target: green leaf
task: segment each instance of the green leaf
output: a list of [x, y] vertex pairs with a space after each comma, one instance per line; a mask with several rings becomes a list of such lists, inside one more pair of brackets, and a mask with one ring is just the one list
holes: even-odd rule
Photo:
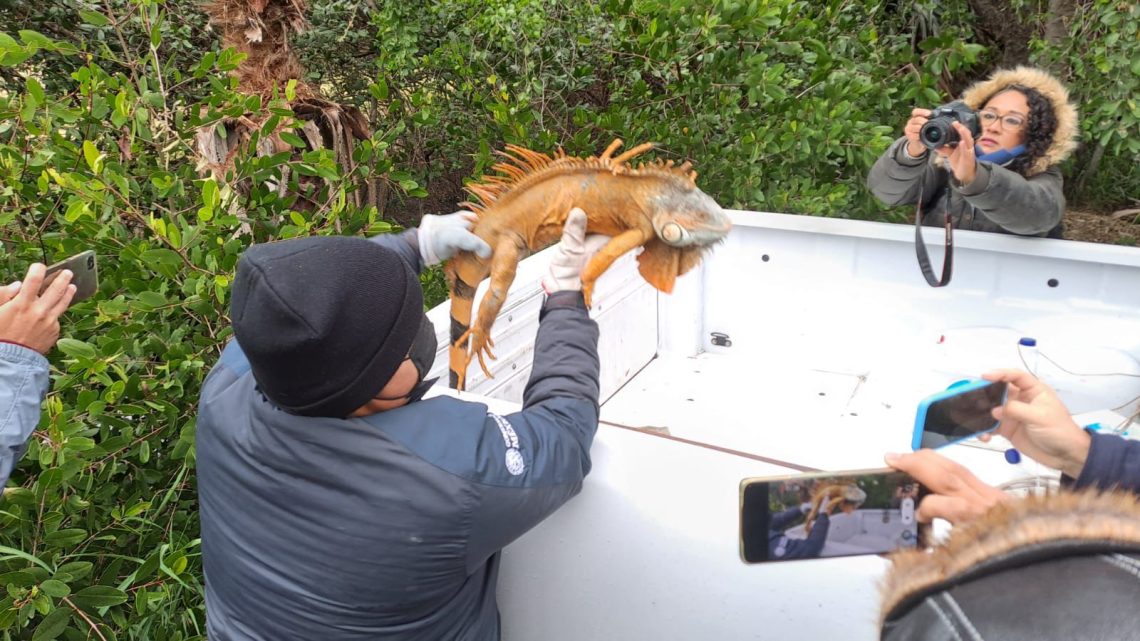
[[286, 99], [290, 102], [294, 102], [296, 96], [297, 79], [289, 79], [286, 85], [285, 90], [285, 95]]
[[101, 173], [102, 161], [102, 157], [94, 143], [89, 140], [85, 140], [82, 146], [85, 159], [90, 169], [97, 174]]
[[183, 264], [183, 260], [179, 254], [171, 249], [163, 248], [148, 250], [143, 253], [142, 257], [145, 262], [151, 265], [158, 266], [162, 265], [179, 266]]
[[287, 143], [296, 148], [306, 148], [307, 146], [306, 142], [301, 138], [295, 134], [285, 131], [279, 133], [280, 138]]
[[163, 306], [167, 304], [166, 298], [160, 293], [148, 290], [137, 294], [137, 300], [148, 307], [155, 308]]
[[21, 570], [0, 574], [0, 586], [5, 587], [9, 585], [25, 588], [33, 586], [36, 582], [35, 578], [31, 573]]
[[369, 89], [374, 98], [379, 101], [383, 101], [387, 100], [389, 93], [389, 88], [387, 83], [383, 78], [379, 78], [375, 83], [369, 85]]
[[92, 438], [73, 436], [68, 438], [65, 444], [68, 449], [74, 451], [87, 451], [95, 448], [96, 446], [95, 442]]
[[26, 86], [28, 94], [37, 102], [35, 103], [42, 105], [45, 101], [45, 95], [43, 86], [36, 78], [29, 76], [26, 81]]
[[118, 605], [127, 601], [127, 594], [122, 590], [113, 587], [100, 585], [85, 588], [76, 593], [71, 599], [75, 605], [84, 609], [93, 609]]
[[57, 347], [66, 355], [78, 358], [95, 359], [97, 355], [96, 349], [87, 343], [75, 339], [67, 338], [62, 338], [57, 341]]
[[44, 536], [44, 542], [51, 547], [62, 548], [71, 547], [87, 538], [87, 531], [77, 528], [68, 528], [49, 533]]
[[81, 579], [89, 575], [93, 568], [93, 563], [86, 561], [77, 561], [61, 565], [58, 569], [58, 573], [64, 573], [70, 576], [75, 580]]
[[40, 584], [40, 589], [45, 593], [52, 597], [58, 598], [68, 596], [71, 592], [71, 591], [67, 584], [61, 581], [53, 579], [49, 579]]
[[213, 51], [208, 51], [203, 57], [199, 63], [195, 68], [193, 72], [194, 76], [199, 78], [205, 76], [214, 65], [216, 58], [216, 53]]
[[217, 182], [211, 177], [202, 181], [202, 202], [205, 207], [214, 208], [220, 203], [220, 197]]
[[55, 42], [43, 34], [33, 30], [28, 30], [19, 30], [18, 34], [23, 42], [29, 45], [44, 49], [53, 49], [57, 46]]
[[109, 25], [110, 23], [109, 19], [103, 14], [95, 11], [85, 10], [80, 10], [79, 13], [84, 22], [88, 24], [100, 27]]
[[92, 217], [90, 207], [86, 201], [79, 198], [73, 198], [69, 203], [64, 216], [65, 220], [70, 223], [74, 223], [81, 218], [88, 217]]
[[36, 628], [32, 636], [32, 641], [47, 641], [56, 638], [63, 633], [68, 626], [70, 618], [70, 610], [67, 608], [56, 608], [49, 613], [39, 624]]

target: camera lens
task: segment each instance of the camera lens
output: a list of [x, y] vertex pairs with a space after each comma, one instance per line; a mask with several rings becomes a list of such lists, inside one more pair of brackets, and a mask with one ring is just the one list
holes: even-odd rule
[[89, 269], [89, 270], [94, 268], [95, 260], [94, 256], [89, 256], [86, 261], [87, 265], [87, 269]]
[[958, 137], [955, 131], [952, 127], [953, 120], [945, 116], [940, 116], [930, 120], [921, 128], [919, 136], [922, 143], [929, 149], [936, 149], [943, 146], [952, 144], [957, 141]]

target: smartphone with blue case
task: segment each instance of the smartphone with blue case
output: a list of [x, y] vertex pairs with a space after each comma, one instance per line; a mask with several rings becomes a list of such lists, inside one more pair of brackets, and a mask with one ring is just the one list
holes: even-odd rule
[[999, 421], [994, 419], [991, 412], [1005, 403], [1008, 385], [1004, 382], [977, 380], [958, 383], [946, 390], [922, 400], [918, 405], [911, 449], [937, 448], [970, 438], [982, 433], [993, 431], [999, 426]]

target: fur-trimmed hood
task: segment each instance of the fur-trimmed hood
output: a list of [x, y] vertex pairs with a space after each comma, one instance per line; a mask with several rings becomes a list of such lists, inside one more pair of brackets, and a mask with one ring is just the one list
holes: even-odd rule
[[1036, 90], [1051, 103], [1057, 123], [1052, 142], [1044, 155], [1036, 160], [1027, 172], [1027, 176], [1036, 175], [1066, 159], [1078, 145], [1078, 131], [1079, 123], [1077, 110], [1070, 100], [1068, 90], [1060, 81], [1046, 71], [1031, 67], [1019, 66], [1013, 69], [998, 70], [987, 79], [974, 84], [962, 94], [961, 100], [975, 110], [981, 109], [987, 100], [1003, 90], [1017, 84]]
[[930, 594], [954, 584], [978, 579], [992, 572], [1049, 557], [1089, 554], [1092, 548], [1108, 548], [1140, 550], [1140, 499], [1129, 493], [1064, 493], [1045, 496], [1035, 496], [1007, 502], [989, 511], [981, 518], [953, 529], [948, 540], [930, 552], [911, 550], [896, 554], [882, 584], [882, 605], [880, 622], [896, 618]]

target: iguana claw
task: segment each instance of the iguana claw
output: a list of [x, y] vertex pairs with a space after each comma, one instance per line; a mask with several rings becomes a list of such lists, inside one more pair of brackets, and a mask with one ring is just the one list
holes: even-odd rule
[[484, 354], [492, 360], [498, 360], [491, 350], [495, 345], [493, 340], [489, 336], [477, 331], [474, 327], [469, 329], [456, 341], [455, 345], [461, 345], [470, 338], [470, 343], [469, 350], [464, 365], [465, 371], [473, 359], [477, 357], [481, 368], [488, 379], [494, 378], [489, 369], [484, 358]]

